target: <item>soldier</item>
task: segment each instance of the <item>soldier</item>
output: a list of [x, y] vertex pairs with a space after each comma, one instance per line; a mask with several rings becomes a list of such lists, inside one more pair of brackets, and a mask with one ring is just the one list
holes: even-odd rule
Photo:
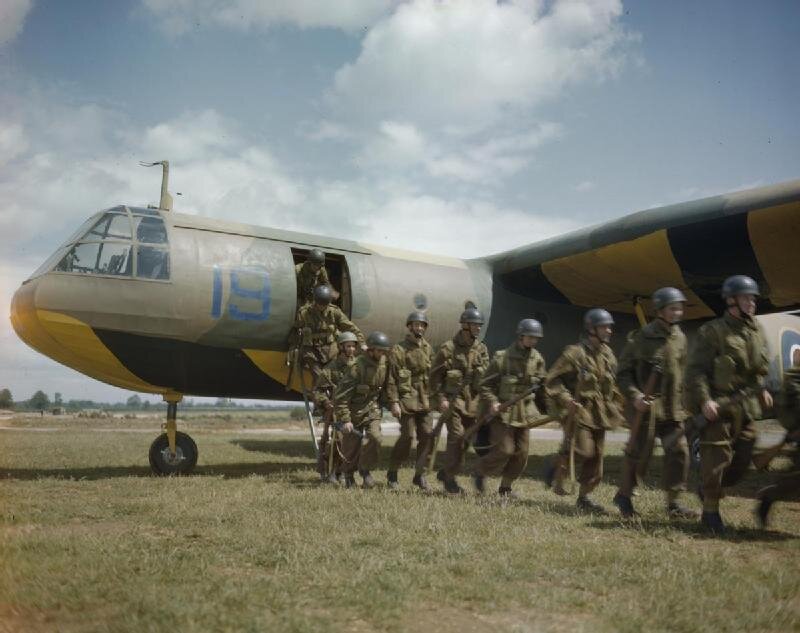
[[[297, 304], [298, 310], [303, 306], [312, 302], [313, 298], [314, 289], [319, 286], [325, 285], [330, 287], [330, 282], [328, 273], [325, 267], [325, 253], [317, 247], [309, 251], [306, 261], [295, 266], [295, 270], [297, 282]], [[331, 288], [331, 295], [333, 300], [338, 299], [338, 293]]]
[[355, 486], [354, 472], [357, 468], [363, 479], [363, 488], [368, 489], [376, 485], [370, 471], [377, 465], [381, 438], [381, 407], [386, 401], [388, 372], [386, 356], [391, 348], [389, 338], [381, 332], [373, 332], [368, 336], [366, 353], [359, 356], [356, 361], [344, 375], [337, 388], [335, 396], [335, 408], [337, 421], [343, 424], [343, 452], [345, 484], [348, 488]]
[[463, 492], [455, 478], [463, 466], [465, 452], [464, 431], [476, 422], [476, 414], [478, 387], [482, 373], [488, 365], [489, 357], [486, 345], [477, 339], [485, 319], [476, 307], [466, 307], [460, 318], [461, 329], [455, 336], [441, 345], [433, 362], [430, 379], [431, 393], [435, 398], [442, 416], [438, 424], [446, 425], [448, 433], [444, 468], [436, 475], [448, 493], [458, 494]]
[[693, 413], [701, 413], [707, 422], [700, 431], [701, 487], [703, 502], [702, 525], [709, 531], [716, 534], [724, 533], [725, 527], [718, 508], [723, 488], [735, 484], [744, 474], [749, 466], [756, 437], [754, 421], [762, 416], [761, 404], [772, 407], [772, 397], [762, 384], [768, 371], [768, 359], [765, 334], [755, 318], [756, 300], [760, 293], [757, 284], [751, 277], [736, 275], [724, 280], [721, 293], [726, 305], [723, 316], [701, 326], [690, 353], [684, 382], [687, 405]]
[[610, 313], [603, 309], [596, 308], [588, 311], [583, 319], [585, 334], [578, 344], [567, 346], [546, 376], [546, 392], [560, 411], [565, 431], [565, 439], [558, 467], [563, 470], [570, 461], [574, 463], [576, 455], [582, 461], [578, 480], [580, 487], [576, 505], [580, 511], [603, 515], [608, 514], [604, 507], [590, 499], [589, 495], [602, 479], [605, 431], [621, 424], [622, 417], [618, 401], [620, 397], [616, 384], [617, 360], [608, 344], [613, 331], [614, 320]]
[[[321, 410], [323, 414], [324, 426], [320, 446], [318, 467], [322, 480], [331, 483], [337, 483], [340, 470], [340, 464], [339, 451], [336, 446], [332, 447], [328, 446], [328, 442], [335, 442], [335, 434], [332, 429], [334, 416], [334, 396], [336, 388], [343, 376], [355, 362], [358, 343], [356, 335], [348, 331], [340, 333], [337, 340], [339, 353], [335, 358], [326, 364], [321, 373], [315, 389], [315, 410]], [[333, 467], [329, 469], [329, 451], [333, 449]]]
[[798, 447], [800, 440], [800, 362], [792, 368], [785, 370], [780, 397], [779, 415], [778, 420], [787, 429], [787, 434], [782, 444], [793, 443], [795, 448], [792, 454], [792, 466], [789, 472], [782, 473], [778, 482], [761, 490], [758, 494], [760, 500], [756, 508], [756, 520], [762, 528], [768, 527], [768, 520], [771, 507], [778, 500], [800, 500], [800, 451]]
[[331, 288], [324, 285], [314, 288], [314, 303], [303, 306], [298, 313], [294, 327], [290, 336], [290, 350], [298, 349], [300, 367], [311, 371], [315, 385], [323, 368], [337, 353], [336, 338], [340, 332], [347, 331], [354, 333], [360, 345], [364, 342], [363, 333], [344, 314], [341, 309], [331, 303]]
[[[698, 514], [678, 503], [678, 496], [686, 487], [689, 464], [689, 453], [683, 425], [686, 417], [682, 402], [684, 369], [687, 352], [686, 337], [678, 324], [682, 319], [686, 298], [680, 290], [669, 286], [655, 291], [651, 300], [658, 316], [644, 327], [630, 333], [619, 360], [617, 379], [620, 388], [635, 411], [640, 424], [631, 423], [631, 435], [625, 451], [621, 484], [613, 500], [624, 518], [630, 518], [636, 515], [631, 498], [636, 482], [639, 463], [643, 456], [651, 453], [655, 437], [661, 439], [664, 452], [663, 484], [668, 515], [674, 518], [697, 518]], [[664, 439], [677, 436], [678, 440], [668, 443]]]
[[539, 321], [530, 318], [521, 320], [516, 329], [517, 339], [505, 350], [496, 352], [480, 384], [480, 408], [488, 413], [497, 415], [490, 423], [490, 451], [477, 462], [473, 475], [473, 482], [478, 493], [484, 494], [486, 476], [501, 476], [499, 495], [509, 497], [517, 497], [512, 491], [512, 485], [524, 469], [528, 458], [529, 430], [527, 425], [542, 417], [535, 400], [542, 391], [526, 396], [501, 413], [501, 405], [542, 384], [546, 375], [544, 359], [535, 347], [543, 335], [543, 329]]
[[387, 477], [389, 489], [398, 489], [397, 471], [399, 467], [409, 456], [416, 429], [417, 445], [417, 454], [413, 484], [425, 491], [431, 490], [425, 478], [431, 446], [432, 423], [430, 419], [429, 390], [429, 375], [433, 353], [431, 345], [425, 340], [424, 335], [428, 325], [428, 319], [424, 312], [416, 311], [408, 315], [406, 325], [409, 331], [405, 338], [393, 348], [389, 360], [389, 377], [388, 390], [391, 413], [400, 422], [400, 435], [391, 452]]

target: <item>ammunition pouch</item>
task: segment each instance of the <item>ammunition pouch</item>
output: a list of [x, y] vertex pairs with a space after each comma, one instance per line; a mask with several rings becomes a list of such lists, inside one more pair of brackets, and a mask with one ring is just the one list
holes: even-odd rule
[[407, 369], [398, 369], [398, 390], [401, 396], [406, 395], [411, 393], [412, 387], [411, 381], [412, 377], [412, 372]]
[[449, 396], [453, 396], [458, 394], [461, 392], [464, 378], [463, 374], [460, 370], [455, 369], [446, 371], [444, 389], [445, 393]]
[[515, 397], [520, 390], [519, 380], [517, 376], [509, 374], [501, 376], [498, 394], [500, 401], [508, 401]]

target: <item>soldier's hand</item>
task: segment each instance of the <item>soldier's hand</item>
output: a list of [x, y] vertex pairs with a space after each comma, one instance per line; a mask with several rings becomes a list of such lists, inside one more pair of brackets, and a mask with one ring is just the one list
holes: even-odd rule
[[640, 394], [634, 402], [634, 408], [639, 412], [645, 413], [649, 411], [651, 407], [651, 401], [642, 394]]
[[712, 400], [707, 400], [702, 406], [702, 411], [703, 415], [707, 420], [711, 421], [715, 421], [718, 419], [719, 411], [719, 404]]
[[325, 406], [326, 411], [331, 411], [335, 408], [334, 407], [333, 403], [329, 400], [330, 401], [326, 401]]
[[771, 393], [767, 389], [763, 389], [761, 396], [762, 402], [765, 408], [772, 408], [773, 404], [773, 398]]
[[353, 422], [347, 422], [343, 424], [342, 428], [345, 433], [351, 433], [354, 431], [354, 427], [352, 423]]
[[362, 352], [366, 352], [368, 348], [366, 344], [362, 344], [360, 347], [360, 349]]
[[442, 398], [440, 401], [439, 408], [440, 413], [444, 413], [448, 411], [450, 405], [449, 402], [446, 398]]
[[390, 410], [391, 415], [396, 419], [399, 419], [401, 416], [401, 411], [399, 403], [395, 402], [394, 401], [391, 405]]
[[491, 405], [490, 410], [491, 415], [495, 415], [499, 413], [501, 405], [499, 402], [495, 402]]
[[569, 414], [573, 414], [580, 406], [578, 402], [574, 400], [570, 400], [568, 404], [567, 405], [567, 409]]

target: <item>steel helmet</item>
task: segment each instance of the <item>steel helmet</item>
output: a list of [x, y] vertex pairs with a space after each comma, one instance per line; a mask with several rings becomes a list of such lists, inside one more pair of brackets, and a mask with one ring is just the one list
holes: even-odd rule
[[322, 304], [326, 305], [330, 303], [332, 299], [332, 295], [330, 287], [326, 285], [321, 285], [314, 288], [313, 297], [314, 295], [314, 302], [318, 304]]
[[344, 331], [339, 334], [337, 338], [337, 344], [341, 345], [348, 342], [353, 342], [357, 343], [358, 339], [356, 335], [352, 332], [348, 331]]
[[366, 344], [369, 349], [380, 349], [389, 350], [391, 347], [390, 338], [385, 334], [378, 331], [374, 331], [367, 336]]
[[664, 287], [655, 291], [652, 296], [652, 302], [654, 307], [657, 311], [662, 309], [668, 305], [673, 303], [684, 302], [684, 304], [687, 300], [681, 290], [673, 287]]
[[538, 320], [531, 318], [525, 318], [520, 321], [517, 327], [516, 332], [518, 336], [531, 336], [541, 338], [543, 337], [543, 329], [541, 324]]
[[751, 277], [743, 275], [734, 275], [726, 279], [723, 284], [721, 290], [721, 294], [723, 298], [733, 297], [739, 295], [751, 295], [760, 296], [760, 292], [758, 284]]
[[607, 310], [600, 308], [594, 308], [587, 311], [584, 316], [583, 322], [586, 329], [589, 330], [601, 325], [614, 325], [614, 320], [611, 314]]

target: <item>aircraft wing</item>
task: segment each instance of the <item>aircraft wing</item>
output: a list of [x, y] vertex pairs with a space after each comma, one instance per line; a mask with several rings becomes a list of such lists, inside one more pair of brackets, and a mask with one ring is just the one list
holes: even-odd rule
[[734, 274], [746, 274], [757, 280], [762, 291], [759, 313], [786, 311], [800, 307], [800, 184], [799, 180], [637, 212], [619, 219], [485, 258], [493, 271], [494, 281], [508, 291], [534, 300], [586, 307], [602, 306], [616, 312], [633, 313], [636, 297], [647, 298], [657, 287], [674, 286], [682, 289], [688, 297], [686, 319], [708, 318], [721, 312], [723, 305], [719, 293], [723, 279]]

